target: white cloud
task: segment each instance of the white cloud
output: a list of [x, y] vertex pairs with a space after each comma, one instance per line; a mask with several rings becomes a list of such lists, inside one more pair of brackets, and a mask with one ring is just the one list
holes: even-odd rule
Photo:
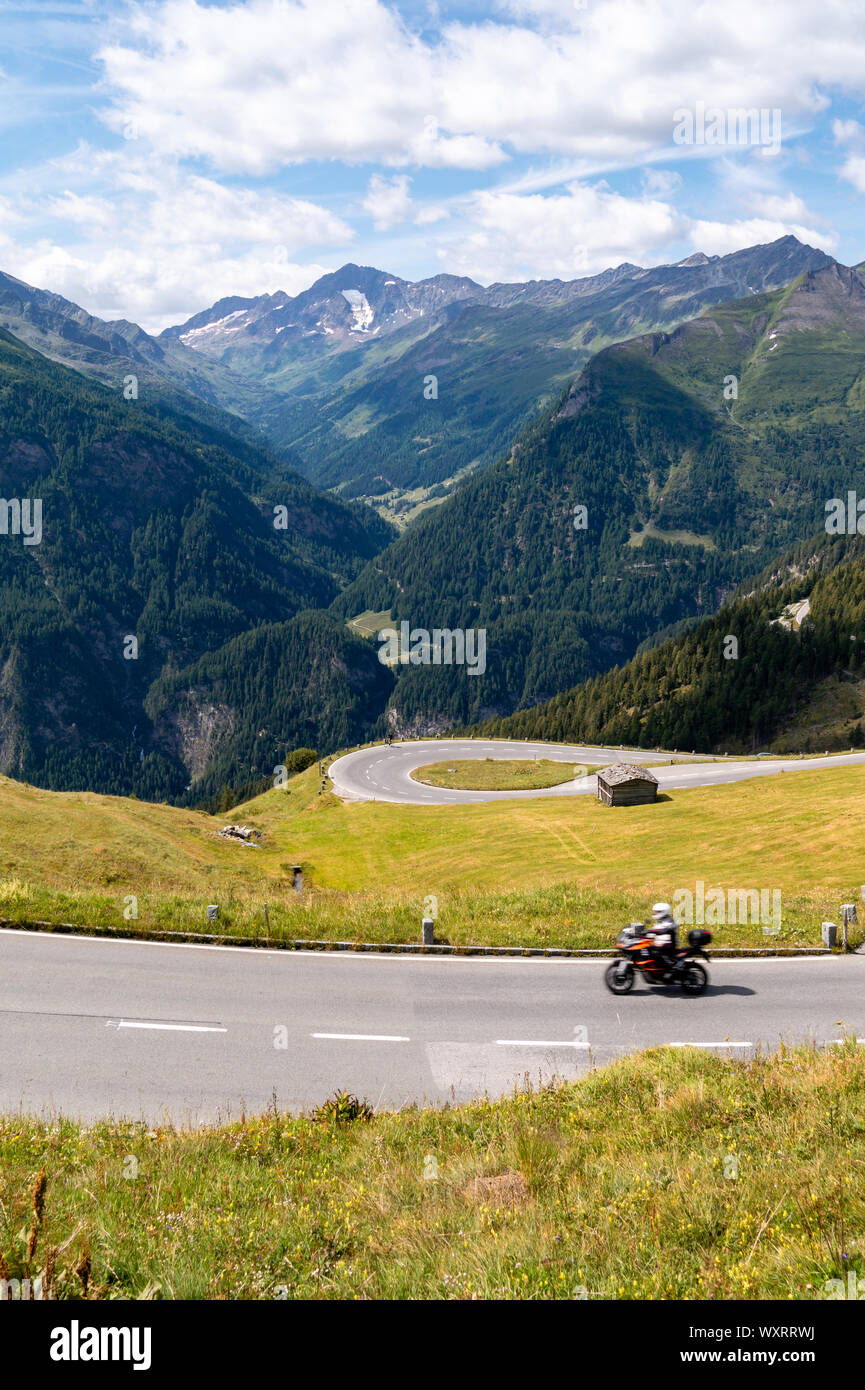
[[195, 0], [167, 0], [149, 10], [137, 10], [125, 40], [101, 50], [108, 88], [117, 94], [107, 119], [117, 130], [130, 120], [160, 151], [178, 156], [204, 156], [222, 170], [262, 173], [281, 164], [310, 159], [377, 160], [387, 163], [421, 162], [436, 167], [488, 168], [505, 157], [493, 142], [444, 121], [437, 66], [432, 50], [410, 35], [395, 13], [377, 0], [259, 0], [222, 7], [198, 5]]
[[156, 163], [132, 144], [122, 151], [98, 156], [84, 149], [40, 172], [44, 181], [94, 179], [100, 191], [81, 194], [69, 189], [58, 195], [40, 193], [38, 174], [28, 199], [18, 199], [19, 226], [15, 242], [4, 247], [4, 268], [29, 282], [65, 295], [101, 317], [126, 317], [156, 331], [193, 313], [227, 294], [252, 295], [279, 289], [297, 293], [327, 269], [317, 261], [299, 264], [296, 255], [309, 247], [350, 246], [354, 230], [335, 214], [310, 201], [226, 185], [202, 176], [184, 174], [174, 163]]
[[858, 193], [865, 193], [865, 126], [859, 125], [859, 121], [832, 121], [832, 132], [837, 145], [846, 145], [852, 147], [839, 171], [839, 177], [852, 184]]
[[623, 261], [657, 260], [657, 253], [681, 233], [681, 219], [672, 205], [651, 199], [631, 199], [604, 189], [575, 183], [563, 194], [544, 196], [489, 192], [478, 194], [467, 214], [468, 229], [442, 245], [439, 254], [454, 271], [485, 282], [546, 277], [572, 278], [597, 272]]
[[681, 175], [672, 170], [650, 167], [643, 170], [641, 180], [644, 193], [650, 196], [668, 196], [676, 190], [682, 183]]
[[752, 246], [772, 242], [786, 235], [794, 235], [802, 242], [832, 254], [836, 244], [836, 238], [815, 228], [784, 221], [776, 221], [766, 218], [750, 218], [728, 222], [705, 220], [692, 220], [689, 230], [689, 238], [695, 250], [701, 250], [708, 254], [723, 255]]
[[465, 210], [463, 224], [439, 241], [438, 256], [447, 268], [483, 282], [537, 278], [572, 278], [596, 273], [620, 263], [656, 264], [669, 258], [671, 246], [684, 246], [710, 254], [723, 254], [755, 244], [770, 242], [791, 233], [803, 241], [831, 252], [835, 238], [793, 218], [805, 209], [796, 197], [768, 199], [770, 215], [724, 222], [690, 218], [662, 198], [629, 198], [598, 184], [572, 183], [565, 193], [546, 196], [491, 192], [479, 194]]
[[450, 214], [446, 207], [432, 204], [421, 207], [418, 211], [414, 220], [418, 226], [426, 226], [449, 218]]
[[496, 0], [495, 8], [500, 13], [523, 20], [527, 20], [567, 27], [579, 25], [589, 5], [589, 0]]
[[801, 226], [812, 216], [802, 198], [791, 192], [784, 194], [765, 194], [754, 198], [754, 205], [768, 218], [782, 220], [786, 225], [797, 221]]
[[839, 171], [840, 177], [851, 184], [861, 193], [865, 193], [865, 155], [859, 154], [849, 154]]
[[833, 137], [838, 145], [849, 147], [849, 153], [838, 171], [840, 178], [852, 184], [858, 192], [865, 193], [865, 152], [860, 152], [865, 150], [865, 128], [857, 121], [850, 119], [845, 120], [835, 119], [832, 124]]
[[671, 142], [674, 109], [697, 105], [781, 108], [785, 131], [827, 107], [829, 89], [863, 93], [865, 31], [856, 4], [826, 0], [817, 26], [812, 0], [692, 0], [591, 0], [584, 11], [553, 0], [505, 0], [504, 22], [448, 23], [429, 41], [410, 32], [395, 10], [378, 0], [254, 0], [213, 6], [191, 0], [166, 0], [134, 11], [131, 23], [100, 54], [112, 103], [108, 119], [118, 130], [130, 119], [163, 155], [203, 157], [224, 171], [259, 173], [301, 160], [324, 159], [487, 169], [514, 152], [631, 161]]
[[370, 179], [367, 194], [362, 204], [363, 208], [374, 220], [376, 230], [385, 230], [397, 223], [407, 221], [412, 211], [412, 202], [409, 191], [411, 180], [405, 175], [397, 175], [390, 179], [376, 173]]
[[26, 247], [7, 247], [4, 252], [4, 264], [8, 271], [26, 282], [59, 293], [103, 319], [127, 318], [156, 333], [228, 295], [252, 296], [278, 289], [297, 294], [335, 266], [314, 263], [296, 264], [276, 254], [215, 255], [204, 264], [187, 249], [168, 259], [157, 247], [82, 247], [73, 252], [45, 240]]
[[852, 119], [835, 119], [832, 123], [832, 131], [835, 142], [842, 145], [849, 144], [861, 144], [865, 138], [865, 128], [858, 122]]

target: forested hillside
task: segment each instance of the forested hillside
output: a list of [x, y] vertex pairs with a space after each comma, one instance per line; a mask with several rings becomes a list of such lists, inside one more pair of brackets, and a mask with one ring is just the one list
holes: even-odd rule
[[[183, 795], [191, 770], [156, 734], [143, 708], [149, 686], [165, 671], [176, 671], [261, 624], [284, 623], [300, 610], [325, 606], [387, 538], [387, 526], [370, 510], [325, 496], [263, 451], [165, 409], [155, 412], [49, 362], [0, 330], [0, 495], [11, 505], [2, 507], [0, 543], [0, 771], [42, 784], [165, 797]], [[42, 511], [39, 537], [16, 533], [15, 508], [23, 502]], [[305, 718], [302, 738], [290, 722], [273, 733], [290, 748], [310, 739]]]
[[194, 804], [230, 787], [240, 800], [240, 790], [273, 778], [276, 769], [287, 762], [287, 734], [293, 747], [311, 747], [322, 754], [366, 739], [377, 723], [393, 686], [393, 678], [369, 645], [322, 612], [304, 612], [285, 623], [263, 625], [245, 633], [182, 670], [165, 674], [152, 685], [145, 702], [156, 748], [169, 759], [188, 768], [193, 781], [187, 799]]
[[[749, 751], [768, 745], [790, 717], [807, 705], [819, 683], [830, 677], [855, 684], [865, 678], [865, 537], [833, 538], [824, 533], [797, 548], [758, 579], [754, 591], [738, 594], [717, 613], [679, 637], [661, 644], [619, 668], [532, 709], [482, 725], [483, 731], [496, 736], [716, 751]], [[837, 747], [865, 744], [865, 701], [858, 691], [858, 716], [837, 733]], [[811, 609], [799, 629], [787, 610], [808, 597]], [[802, 751], [822, 751], [823, 745], [805, 739]]]
[[388, 610], [416, 627], [487, 628], [487, 673], [473, 678], [455, 668], [402, 667], [389, 714], [394, 728], [441, 728], [527, 707], [631, 657], [659, 629], [712, 613], [742, 580], [824, 525], [826, 500], [865, 490], [861, 445], [865, 399], [865, 285], [857, 272], [831, 265], [782, 291], [724, 305], [669, 334], [654, 334], [609, 348], [592, 360], [563, 398], [522, 434], [508, 457], [468, 483], [381, 554], [333, 605], [336, 613]]
[[[38, 545], [17, 534], [0, 534], [0, 772], [58, 788], [86, 788], [189, 801], [254, 784], [300, 746], [324, 753], [379, 732], [440, 731], [533, 708], [625, 662], [666, 633], [681, 634], [715, 611], [743, 580], [821, 526], [827, 499], [865, 488], [860, 449], [865, 399], [865, 286], [859, 274], [830, 263], [788, 288], [725, 304], [669, 333], [649, 334], [598, 353], [564, 394], [524, 429], [506, 458], [469, 478], [446, 502], [399, 537], [369, 508], [319, 492], [255, 442], [222, 430], [215, 409], [210, 421], [97, 385], [31, 351], [8, 334], [0, 335], [0, 494], [8, 500], [40, 499], [43, 529]], [[346, 620], [369, 610], [423, 629], [485, 629], [485, 667], [379, 664], [376, 643], [347, 630]], [[784, 635], [772, 628], [779, 681], [739, 691], [748, 729], [721, 708], [703, 729], [753, 742], [781, 710]], [[795, 681], [824, 668], [823, 647]], [[533, 305], [498, 306], [504, 315]]]

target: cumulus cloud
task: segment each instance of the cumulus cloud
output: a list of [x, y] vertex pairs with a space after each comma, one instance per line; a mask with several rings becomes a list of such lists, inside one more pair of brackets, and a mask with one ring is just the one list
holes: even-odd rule
[[164, 155], [203, 157], [222, 170], [257, 173], [300, 160], [327, 159], [479, 169], [492, 167], [516, 151], [618, 160], [637, 158], [670, 141], [676, 109], [704, 104], [732, 108], [772, 105], [781, 109], [785, 128], [826, 108], [828, 88], [861, 92], [865, 58], [865, 32], [856, 8], [841, 0], [825, 0], [821, 26], [814, 24], [813, 0], [733, 0], [693, 0], [592, 0], [585, 10], [553, 0], [510, 0], [500, 22], [450, 22], [432, 39], [417, 36], [383, 0], [250, 0], [215, 6], [192, 0], [166, 0], [134, 11], [129, 26], [99, 52], [111, 101], [105, 118], [118, 129], [131, 120]]
[[[623, 260], [654, 264], [698, 250], [721, 253], [790, 233], [831, 251], [835, 239], [785, 178], [809, 146], [787, 143], [845, 93], [865, 94], [865, 32], [849, 0], [825, 0], [818, 24], [811, 0], [691, 0], [487, 0], [447, 20], [430, 4], [427, 29], [412, 29], [391, 0], [152, 0], [119, 12], [97, 54], [103, 76], [94, 100], [111, 135], [109, 149], [84, 147], [36, 172], [29, 169], [0, 178], [0, 246], [6, 269], [77, 300], [104, 316], [129, 316], [154, 329], [179, 320], [225, 294], [302, 289], [323, 271], [353, 258], [351, 218], [363, 211], [379, 233], [399, 228], [385, 250], [372, 239], [364, 255], [403, 273], [428, 273], [430, 260], [483, 281], [591, 274]], [[675, 111], [703, 107], [781, 109], [785, 143], [778, 159], [753, 159], [745, 149], [673, 146]], [[865, 129], [852, 119], [834, 121], [839, 177], [865, 193]], [[641, 193], [633, 197], [598, 181], [601, 174], [624, 168], [639, 170]], [[329, 196], [320, 202], [283, 191], [322, 185]], [[344, 165], [366, 165], [362, 195]]]
[[850, 149], [838, 172], [840, 177], [854, 186], [858, 192], [865, 193], [865, 127], [855, 120], [833, 120], [833, 133], [836, 143]]
[[832, 254], [837, 243], [834, 235], [812, 227], [766, 218], [749, 218], [727, 222], [697, 219], [690, 222], [688, 234], [693, 247], [709, 254], [723, 255], [755, 245], [769, 243], [787, 235], [794, 235], [802, 242]]
[[718, 255], [792, 234], [831, 253], [835, 239], [813, 226], [790, 220], [804, 210], [798, 198], [778, 198], [765, 209], [774, 215], [725, 221], [691, 218], [660, 198], [626, 197], [604, 186], [575, 182], [563, 193], [546, 196], [488, 192], [478, 195], [464, 211], [463, 225], [439, 243], [438, 256], [449, 268], [485, 283], [542, 277], [572, 278], [596, 273], [625, 261], [641, 264], [656, 264], [668, 257], [670, 248], [677, 245]]
[[[311, 201], [226, 185], [199, 175], [189, 176], [171, 162], [155, 163], [132, 146], [119, 152], [97, 154], [84, 148], [42, 172], [45, 179], [95, 179], [101, 191], [81, 194], [68, 187], [62, 194], [40, 193], [38, 186], [19, 205], [15, 243], [4, 248], [4, 268], [29, 282], [65, 295], [102, 317], [128, 317], [155, 331], [186, 317], [226, 294], [256, 294], [280, 288], [297, 293], [326, 269], [316, 261], [300, 265], [294, 258], [307, 247], [349, 246], [355, 233], [346, 221]], [[49, 223], [49, 234], [39, 231]]]
[[861, 193], [865, 193], [865, 154], [850, 153], [839, 170], [840, 177], [851, 184]]
[[200, 5], [194, 0], [168, 0], [149, 9], [136, 11], [125, 41], [104, 47], [99, 55], [115, 99], [105, 117], [116, 130], [130, 122], [165, 154], [205, 157], [224, 171], [261, 173], [282, 164], [310, 159], [375, 160], [390, 163], [420, 162], [435, 167], [488, 168], [505, 157], [495, 144], [467, 127], [449, 128], [439, 88], [442, 78], [433, 50], [411, 35], [393, 10], [376, 0], [260, 0], [219, 7]]
[[377, 230], [385, 230], [397, 223], [405, 221], [410, 217], [412, 209], [412, 200], [409, 192], [410, 180], [407, 175], [399, 175], [389, 178], [376, 174], [371, 177], [367, 193], [362, 205], [364, 209], [374, 220], [374, 225]]
[[603, 188], [574, 183], [563, 194], [521, 196], [508, 193], [485, 192], [478, 195], [466, 212], [467, 229], [442, 247], [440, 253], [455, 271], [486, 283], [496, 280], [527, 279], [539, 276], [569, 278], [593, 273], [626, 260], [657, 259], [658, 251], [679, 236], [683, 222], [672, 205], [652, 199], [631, 199]]
[[3, 262], [11, 273], [33, 285], [53, 290], [104, 319], [127, 318], [155, 334], [172, 324], [181, 322], [223, 296], [236, 295], [252, 296], [279, 288], [297, 294], [321, 275], [335, 268], [334, 264], [294, 263], [276, 253], [215, 254], [205, 265], [187, 250], [168, 259], [157, 248], [136, 246], [82, 246], [71, 250], [44, 239], [27, 246], [8, 247]]
[[786, 224], [797, 224], [802, 228], [811, 216], [808, 207], [800, 197], [792, 192], [781, 194], [766, 194], [753, 200], [767, 218], [782, 220]]
[[865, 127], [855, 120], [851, 119], [835, 119], [832, 123], [832, 131], [835, 142], [842, 145], [849, 144], [862, 144], [865, 140]]

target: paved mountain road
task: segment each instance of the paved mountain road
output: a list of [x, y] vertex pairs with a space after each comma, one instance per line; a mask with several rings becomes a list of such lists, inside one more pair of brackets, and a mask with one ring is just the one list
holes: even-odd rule
[[570, 745], [478, 739], [445, 740], [430, 739], [375, 746], [342, 755], [332, 763], [328, 772], [338, 795], [349, 800], [376, 800], [417, 805], [474, 803], [503, 799], [596, 794], [597, 786], [593, 774], [546, 789], [510, 791], [468, 791], [426, 786], [412, 778], [412, 772], [423, 765], [448, 759], [547, 759], [580, 765], [603, 765], [618, 761], [635, 762], [652, 767], [661, 791], [729, 783], [769, 775], [850, 765], [865, 766], [865, 752], [840, 754], [816, 758], [777, 758], [748, 761], [689, 754]]
[[0, 930], [0, 1112], [67, 1113], [88, 1120], [108, 1115], [195, 1124], [264, 1111], [272, 1102], [291, 1111], [319, 1103], [336, 1089], [347, 1088], [383, 1107], [425, 1101], [436, 1104], [506, 1093], [523, 1079], [571, 1078], [637, 1047], [677, 1043], [704, 1044], [720, 1054], [747, 1057], [757, 1047], [812, 1040], [829, 1046], [846, 1032], [865, 1039], [865, 956], [712, 962], [710, 991], [698, 999], [641, 989], [626, 998], [614, 998], [602, 985], [605, 961], [445, 958], [310, 953], [134, 942]]

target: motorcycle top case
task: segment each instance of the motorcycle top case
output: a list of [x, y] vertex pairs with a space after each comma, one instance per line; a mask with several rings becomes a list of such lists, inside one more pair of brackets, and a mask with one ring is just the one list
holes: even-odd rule
[[710, 931], [697, 928], [689, 931], [688, 938], [690, 945], [697, 947], [706, 945], [711, 941], [712, 935]]

